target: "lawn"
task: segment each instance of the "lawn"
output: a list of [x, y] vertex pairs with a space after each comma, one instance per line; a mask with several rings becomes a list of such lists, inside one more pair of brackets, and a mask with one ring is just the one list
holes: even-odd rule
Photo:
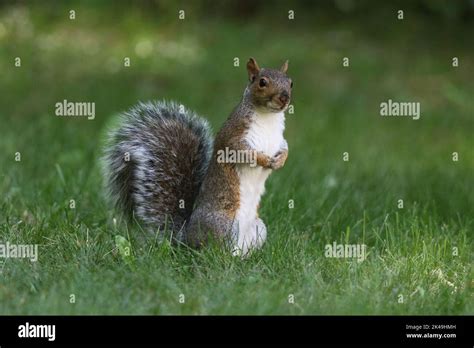
[[[76, 19], [69, 20], [69, 6], [41, 7], [37, 5], [4, 5], [0, 10], [0, 243], [39, 245], [38, 262], [11, 258], [0, 260], [0, 314], [474, 314], [473, 282], [474, 174], [474, 52], [472, 48], [472, 22], [442, 22], [411, 12], [402, 21], [396, 20], [396, 9], [356, 16], [297, 12], [299, 20], [289, 21], [285, 9], [247, 20], [210, 14], [197, 16], [188, 10], [185, 20], [178, 20], [177, 10], [162, 13], [111, 5], [95, 8], [74, 4]], [[141, 100], [174, 99], [208, 118], [215, 133], [239, 100], [246, 83], [245, 61], [253, 55], [262, 66], [278, 67], [289, 58], [289, 74], [294, 81], [293, 98], [294, 114], [287, 115], [285, 136], [289, 145], [289, 158], [284, 168], [270, 175], [259, 213], [269, 229], [265, 247], [243, 260], [213, 247], [197, 250], [156, 242], [137, 225], [126, 225], [104, 198], [100, 165], [104, 135], [117, 114]], [[421, 119], [379, 116], [380, 104], [388, 99], [421, 102]], [[95, 102], [95, 119], [55, 116], [55, 104], [64, 100]], [[365, 260], [325, 257], [326, 244], [366, 244], [368, 253]], [[452, 57], [459, 57], [459, 67], [452, 66]], [[343, 67], [343, 57], [349, 57], [349, 67]], [[21, 58], [21, 67], [15, 67], [15, 57]], [[130, 58], [130, 67], [124, 66], [124, 57]], [[234, 66], [234, 57], [240, 58], [240, 66]], [[123, 250], [130, 245], [129, 257]]]

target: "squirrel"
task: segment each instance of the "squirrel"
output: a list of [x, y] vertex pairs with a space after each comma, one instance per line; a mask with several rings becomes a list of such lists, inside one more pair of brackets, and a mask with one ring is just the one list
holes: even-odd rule
[[[265, 181], [271, 173], [284, 165], [288, 155], [288, 145], [283, 136], [285, 125], [285, 112], [289, 106], [293, 81], [287, 76], [288, 60], [278, 69], [260, 68], [255, 59], [251, 57], [247, 63], [248, 82], [240, 102], [235, 108], [213, 140], [208, 122], [195, 113], [176, 103], [163, 101], [140, 103], [129, 111], [122, 114], [120, 125], [110, 132], [103, 159], [105, 184], [110, 198], [117, 208], [130, 217], [134, 216], [150, 230], [167, 229], [172, 233], [174, 240], [198, 248], [207, 244], [211, 238], [230, 246], [231, 254], [244, 256], [263, 245], [267, 234], [266, 226], [258, 215], [259, 202], [264, 192]], [[239, 162], [231, 155], [221, 159], [223, 154], [243, 155]]]

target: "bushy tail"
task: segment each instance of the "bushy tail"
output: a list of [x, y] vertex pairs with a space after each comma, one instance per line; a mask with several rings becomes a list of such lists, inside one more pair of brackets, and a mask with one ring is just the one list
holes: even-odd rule
[[208, 166], [212, 152], [212, 135], [207, 121], [180, 105], [172, 102], [154, 102], [152, 103], [141, 103], [122, 115], [119, 127], [110, 132], [103, 160], [104, 173], [107, 191], [113, 203], [128, 216], [134, 216], [149, 228], [155, 230], [164, 228], [165, 224], [175, 232], [179, 232], [192, 213], [193, 206]]

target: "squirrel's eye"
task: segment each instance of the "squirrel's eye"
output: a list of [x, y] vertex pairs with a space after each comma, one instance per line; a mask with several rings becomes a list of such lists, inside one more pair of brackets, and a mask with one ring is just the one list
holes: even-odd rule
[[262, 78], [261, 80], [260, 78], [259, 85], [261, 87], [265, 87], [267, 85], [267, 81], [266, 80]]

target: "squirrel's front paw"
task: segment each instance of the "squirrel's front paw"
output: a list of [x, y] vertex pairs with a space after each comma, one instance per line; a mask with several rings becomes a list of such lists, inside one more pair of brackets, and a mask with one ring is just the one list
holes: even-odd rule
[[258, 152], [257, 155], [257, 165], [258, 165], [264, 168], [271, 169], [272, 163], [272, 157], [271, 157], [267, 155], [262, 152]]
[[286, 150], [280, 150], [282, 151], [278, 151], [271, 159], [270, 164], [270, 168], [274, 170], [276, 170], [284, 166], [285, 163], [288, 155], [288, 151]]

